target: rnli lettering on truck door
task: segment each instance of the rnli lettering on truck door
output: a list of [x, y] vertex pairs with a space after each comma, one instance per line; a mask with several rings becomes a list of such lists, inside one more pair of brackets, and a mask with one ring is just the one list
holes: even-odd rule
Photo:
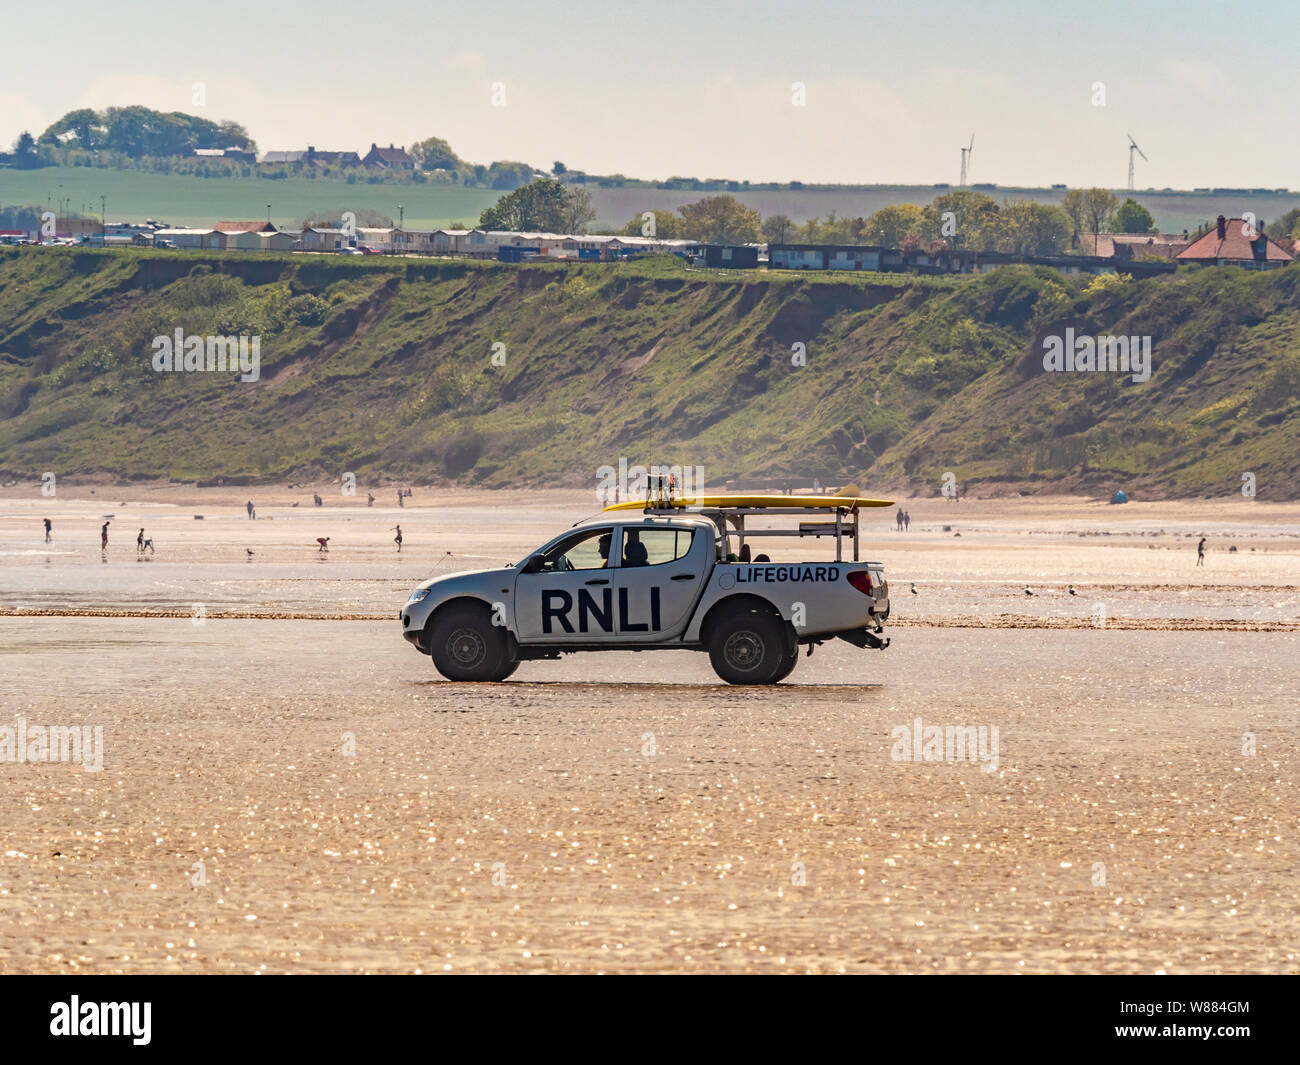
[[[546, 635], [562, 632], [566, 634], [597, 632], [609, 634], [615, 632], [614, 589], [602, 588], [597, 595], [584, 588], [577, 591], [576, 614], [576, 629], [574, 624], [575, 604], [573, 595], [563, 589], [546, 589], [542, 591], [542, 633]], [[650, 591], [649, 613], [647, 617], [637, 619], [630, 616], [628, 588], [619, 588], [617, 598], [617, 629], [618, 633], [657, 632], [661, 630], [660, 588], [651, 586]]]

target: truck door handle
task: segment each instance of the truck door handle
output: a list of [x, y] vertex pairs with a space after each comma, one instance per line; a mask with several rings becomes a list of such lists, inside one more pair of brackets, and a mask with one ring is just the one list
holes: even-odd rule
[[692, 574], [679, 574], [671, 577], [670, 580], [675, 581], [693, 580], [694, 578]]
[[589, 586], [596, 585], [609, 585], [609, 579], [593, 579], [585, 582], [585, 584]]

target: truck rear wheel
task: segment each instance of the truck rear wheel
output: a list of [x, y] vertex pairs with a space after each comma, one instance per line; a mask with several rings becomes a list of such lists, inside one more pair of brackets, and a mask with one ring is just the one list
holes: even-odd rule
[[773, 679], [771, 683], [778, 683], [786, 678], [794, 669], [798, 663], [799, 657], [799, 648], [797, 643], [786, 658], [777, 674]]
[[712, 666], [720, 678], [731, 684], [772, 684], [794, 667], [789, 661], [790, 639], [785, 622], [780, 617], [765, 613], [740, 610], [726, 616], [713, 626], [709, 641], [709, 652]]
[[428, 642], [435, 667], [447, 679], [455, 681], [500, 681], [511, 675], [519, 665], [510, 652], [510, 642], [504, 628], [492, 624], [488, 607], [466, 603], [451, 606], [438, 614], [430, 631]]

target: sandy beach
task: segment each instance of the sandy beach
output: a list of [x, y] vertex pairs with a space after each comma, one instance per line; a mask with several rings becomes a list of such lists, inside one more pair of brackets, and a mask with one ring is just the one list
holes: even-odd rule
[[[863, 556], [885, 563], [893, 594], [892, 647], [880, 653], [827, 644], [775, 688], [728, 688], [694, 652], [612, 653], [525, 664], [503, 685], [449, 684], [401, 638], [397, 614], [411, 586], [439, 572], [504, 565], [599, 508], [591, 492], [450, 492], [419, 488], [402, 509], [386, 489], [372, 508], [332, 486], [230, 489], [59, 484], [57, 499], [28, 484], [0, 489], [0, 725], [102, 727], [102, 770], [66, 763], [0, 762], [0, 972], [1299, 972], [1300, 505], [1243, 500], [1112, 505], [1081, 499], [904, 500], [912, 530], [895, 532], [892, 509], [869, 516]], [[900, 758], [898, 734], [917, 723], [998, 730], [996, 758], [932, 762]], [[828, 547], [780, 540], [764, 546], [776, 561], [824, 557]], [[142, 526], [156, 550], [139, 556], [134, 539]], [[1199, 537], [1209, 540], [1205, 566], [1194, 565]]]

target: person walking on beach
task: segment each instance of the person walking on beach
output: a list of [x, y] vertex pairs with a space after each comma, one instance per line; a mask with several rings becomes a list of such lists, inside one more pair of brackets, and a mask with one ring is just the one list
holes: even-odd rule
[[368, 499], [367, 506], [372, 507], [376, 497], [370, 492], [368, 492]]
[[400, 507], [404, 507], [404, 495], [400, 488], [397, 492], [397, 501]]
[[44, 519], [45, 540], [46, 544], [51, 542], [51, 538], [52, 524], [49, 518]]
[[144, 534], [144, 529], [140, 528], [137, 537], [137, 552], [138, 554], [143, 552], [145, 539]]
[[904, 526], [906, 531], [910, 531], [910, 512], [904, 512], [903, 515]]
[[1197, 557], [1196, 566], [1202, 566], [1204, 562], [1206, 538], [1202, 537], [1198, 544], [1197, 551]]
[[402, 548], [403, 534], [400, 525], [396, 525], [395, 530], [396, 533], [395, 540], [399, 554]]
[[249, 520], [255, 520], [255, 508], [253, 503], [251, 500], [246, 503], [246, 508]]
[[106, 551], [108, 543], [108, 531], [110, 523], [109, 521], [105, 521], [101, 529], [101, 552]]
[[899, 507], [896, 514], [896, 521], [897, 531], [902, 531], [904, 522], [903, 511], [901, 507]]

